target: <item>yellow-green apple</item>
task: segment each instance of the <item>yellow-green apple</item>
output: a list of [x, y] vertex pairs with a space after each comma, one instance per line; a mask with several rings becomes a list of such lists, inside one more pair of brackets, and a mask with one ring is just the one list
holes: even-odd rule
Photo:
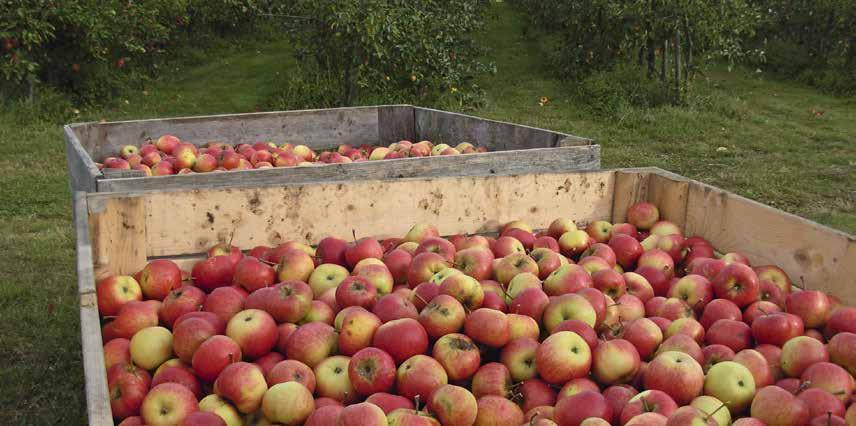
[[326, 237], [319, 241], [316, 250], [316, 256], [321, 264], [334, 264], [342, 266], [346, 266], [346, 262], [344, 254], [348, 244], [345, 240], [333, 237]]
[[663, 340], [663, 334], [659, 327], [654, 322], [647, 318], [640, 318], [631, 322], [624, 327], [622, 338], [634, 345], [641, 359], [646, 360], [650, 358], [654, 353]]
[[752, 334], [757, 344], [769, 344], [781, 347], [790, 339], [804, 334], [804, 326], [801, 318], [792, 314], [775, 312], [758, 316], [752, 323]]
[[526, 251], [531, 251], [535, 240], [535, 235], [531, 232], [527, 231], [517, 228], [510, 228], [502, 233], [500, 237], [510, 237], [515, 239], [521, 243]]
[[663, 391], [671, 397], [678, 405], [686, 405], [701, 394], [704, 384], [704, 372], [698, 362], [688, 355], [681, 352], [672, 351], [659, 354], [649, 363], [644, 378], [644, 385], [646, 389]]
[[393, 411], [400, 408], [409, 409], [414, 409], [414, 405], [413, 401], [399, 395], [396, 395], [384, 392], [372, 393], [365, 401], [374, 404], [381, 408], [384, 412], [388, 414]]
[[348, 371], [350, 362], [350, 358], [346, 356], [336, 355], [323, 360], [315, 366], [313, 370], [316, 380], [316, 387], [315, 392], [317, 396], [331, 398], [346, 404], [353, 402], [359, 397], [354, 389], [349, 377]]
[[299, 249], [290, 249], [278, 255], [277, 278], [280, 282], [293, 280], [302, 281], [308, 281], [315, 267], [315, 263], [310, 255]]
[[167, 154], [172, 154], [173, 151], [181, 142], [179, 138], [172, 135], [166, 134], [159, 137], [155, 143], [157, 149]]
[[645, 413], [656, 413], [668, 417], [672, 415], [679, 407], [672, 398], [664, 392], [657, 390], [645, 390], [632, 397], [625, 405], [619, 416], [620, 424], [627, 424], [633, 418]]
[[276, 344], [278, 336], [278, 332], [276, 323], [272, 316], [266, 312], [258, 309], [247, 309], [235, 315], [228, 323], [226, 327], [226, 335], [238, 343], [244, 356], [251, 358], [257, 358], [269, 352]]
[[189, 414], [198, 410], [198, 401], [191, 391], [179, 384], [175, 383], [163, 383], [151, 389], [146, 396], [142, 403], [140, 410], [141, 417], [147, 425], [176, 425], [181, 423]]
[[529, 224], [522, 220], [513, 220], [503, 225], [500, 229], [500, 234], [504, 233], [511, 229], [520, 229], [529, 232], [533, 232], [532, 228]]
[[854, 389], [854, 381], [851, 375], [842, 367], [830, 362], [819, 362], [805, 369], [800, 378], [801, 382], [807, 384], [808, 387], [822, 389], [834, 395], [845, 404], [849, 402]]
[[524, 272], [517, 275], [507, 284], [505, 294], [506, 292], [506, 301], [510, 303], [522, 290], [529, 288], [541, 288], [541, 281], [537, 275], [528, 272]]
[[[379, 298], [372, 308], [372, 312], [383, 322], [388, 322], [396, 319], [407, 318], [418, 319], [419, 313], [414, 304], [403, 294], [393, 292]], [[410, 289], [404, 288], [402, 291], [410, 292]]]
[[117, 315], [122, 307], [130, 301], [138, 301], [142, 300], [142, 291], [136, 280], [132, 276], [115, 275], [111, 275], [103, 279], [99, 280], [96, 286], [96, 293], [99, 312], [102, 316], [113, 316]]
[[385, 264], [370, 264], [353, 271], [355, 276], [359, 276], [364, 278], [376, 288], [378, 295], [384, 295], [389, 294], [392, 290], [394, 282], [392, 275]]
[[598, 382], [605, 385], [611, 385], [623, 383], [627, 383], [635, 377], [640, 367], [640, 357], [634, 345], [626, 340], [620, 339], [602, 341], [592, 352], [592, 371], [593, 375]]
[[473, 424], [476, 426], [506, 426], [519, 425], [524, 422], [524, 413], [518, 405], [504, 397], [492, 395], [487, 395], [478, 398], [477, 403], [478, 408], [476, 418]]
[[560, 218], [553, 221], [548, 227], [548, 234], [554, 238], [559, 239], [564, 233], [579, 229], [576, 225], [573, 220], [564, 218]]
[[713, 298], [713, 287], [709, 280], [701, 275], [690, 274], [681, 278], [670, 287], [667, 296], [682, 299], [697, 312], [702, 312], [707, 305]]
[[518, 274], [526, 272], [532, 273], [537, 276], [539, 272], [537, 263], [530, 257], [524, 253], [514, 253], [496, 260], [493, 270], [496, 280], [503, 284], [507, 284]]
[[313, 300], [310, 306], [310, 308], [306, 315], [298, 324], [301, 325], [316, 322], [322, 322], [328, 324], [332, 324], [336, 313], [329, 302], [327, 302], [320, 300]]
[[479, 398], [486, 395], [494, 395], [504, 397], [509, 396], [513, 385], [509, 369], [503, 364], [495, 362], [491, 362], [481, 366], [474, 375], [471, 382], [471, 389], [475, 397]]
[[588, 374], [592, 363], [592, 353], [586, 341], [576, 333], [565, 331], [561, 331], [547, 337], [539, 346], [536, 353], [536, 364], [538, 372], [542, 379], [551, 384], [562, 384], [574, 378], [583, 377]]
[[460, 246], [455, 245], [458, 251], [463, 250], [468, 248], [477, 247], [482, 247], [490, 249], [491, 245], [491, 240], [484, 236], [480, 235], [471, 235], [466, 238], [460, 242]]
[[614, 270], [614, 267], [602, 258], [595, 256], [588, 256], [580, 259], [577, 265], [583, 268], [589, 275], [593, 275], [597, 272], [604, 270]]
[[743, 365], [752, 373], [757, 388], [763, 387], [774, 384], [774, 380], [769, 366], [765, 357], [759, 351], [752, 349], [744, 349], [736, 354], [732, 360]]
[[416, 354], [405, 361], [398, 367], [396, 378], [396, 386], [399, 394], [407, 398], [412, 399], [418, 396], [421, 398], [429, 398], [432, 392], [441, 386], [448, 383], [448, 376], [442, 365], [436, 360], [426, 355]]
[[456, 248], [452, 243], [445, 239], [440, 237], [428, 237], [421, 241], [414, 254], [417, 255], [426, 252], [436, 253], [449, 262], [453, 261], [456, 252]]
[[584, 391], [577, 394], [558, 400], [554, 412], [554, 419], [556, 423], [563, 426], [568, 425], [580, 425], [586, 419], [594, 417], [606, 420], [608, 422], [612, 422], [613, 418], [612, 408], [601, 393], [593, 391]]
[[714, 291], [717, 297], [729, 300], [735, 303], [738, 307], [743, 308], [758, 300], [760, 296], [760, 286], [756, 274], [752, 268], [746, 265], [739, 263], [732, 263], [723, 268], [712, 280]]
[[511, 341], [503, 347], [500, 356], [501, 363], [505, 365], [514, 381], [521, 381], [533, 378], [537, 375], [536, 362], [536, 354], [539, 344], [536, 338], [528, 337], [522, 337]]
[[[650, 283], [642, 276], [634, 272], [624, 272], [622, 275], [625, 280], [627, 293], [636, 296], [644, 303], [654, 297], [654, 290]], [[674, 295], [669, 297], [675, 297]]]
[[589, 301], [583, 296], [576, 294], [563, 294], [550, 300], [543, 313], [543, 321], [545, 329], [551, 334], [562, 321], [573, 319], [581, 320], [593, 328], [596, 324], [597, 314]]
[[131, 359], [135, 365], [139, 366], [147, 370], [152, 370], [156, 368], [171, 357], [172, 353], [173, 336], [169, 330], [163, 327], [155, 326], [145, 328], [134, 334], [130, 341], [130, 349]]
[[370, 347], [358, 351], [351, 359], [348, 368], [348, 375], [352, 385], [357, 393], [361, 395], [370, 395], [381, 392], [387, 392], [391, 390], [395, 383], [396, 373], [396, 366], [394, 361], [390, 355], [379, 349]]
[[349, 276], [348, 270], [340, 265], [332, 263], [324, 263], [315, 268], [309, 278], [308, 283], [313, 292], [314, 297], [318, 297], [326, 291], [332, 288], [336, 288], [341, 282]]
[[716, 321], [723, 319], [738, 321], [742, 321], [742, 313], [739, 307], [731, 301], [723, 299], [714, 299], [706, 306], [699, 320], [705, 329], [709, 329]]
[[301, 425], [312, 413], [315, 409], [315, 402], [310, 391], [298, 383], [294, 382], [285, 382], [274, 385], [264, 393], [261, 403], [261, 408], [265, 418], [269, 421], [279, 424], [288, 425]]
[[453, 268], [449, 267], [435, 273], [429, 280], [429, 282], [433, 282], [439, 284], [447, 278], [456, 275], [464, 275], [460, 270]]
[[682, 234], [681, 229], [675, 224], [667, 220], [660, 220], [653, 225], [650, 229], [650, 233], [654, 235], [660, 235], [664, 236], [677, 234], [678, 235]]
[[382, 259], [383, 255], [383, 250], [379, 242], [375, 239], [366, 237], [349, 244], [344, 253], [346, 262], [352, 269], [361, 260], [368, 258]]
[[676, 264], [680, 263], [683, 259], [686, 252], [684, 248], [684, 238], [678, 234], [670, 234], [672, 235], [658, 236], [656, 248], [663, 251], [669, 255]]
[[625, 234], [614, 234], [608, 242], [608, 246], [613, 250], [616, 259], [616, 263], [626, 269], [629, 269], [636, 265], [637, 261], [644, 252], [643, 248], [639, 241], [633, 236]]
[[704, 394], [715, 397], [724, 402], [733, 416], [743, 413], [749, 406], [754, 398], [756, 389], [753, 376], [747, 368], [737, 362], [729, 361], [723, 361], [712, 366], [709, 370], [705, 379], [704, 390]]
[[106, 343], [103, 347], [105, 369], [109, 370], [114, 365], [122, 363], [131, 363], [130, 346], [130, 339], [120, 338], [118, 339], [114, 339]]
[[432, 357], [439, 362], [446, 372], [449, 379], [456, 381], [468, 379], [473, 376], [480, 366], [481, 361], [481, 357], [479, 349], [470, 337], [463, 334], [454, 333], [441, 336], [434, 344], [432, 351]]
[[491, 309], [484, 308], [480, 308], [467, 315], [464, 325], [465, 333], [479, 343], [495, 348], [500, 348], [510, 341], [510, 330], [507, 316], [502, 312]]
[[171, 291], [163, 301], [159, 310], [159, 315], [160, 321], [168, 327], [172, 328], [176, 320], [184, 314], [197, 311], [201, 309], [206, 297], [205, 293], [196, 286], [185, 285]]
[[276, 272], [272, 267], [253, 257], [245, 257], [237, 263], [233, 277], [233, 284], [242, 287], [249, 292], [273, 285], [276, 277]]
[[314, 392], [316, 384], [314, 373], [311, 368], [299, 361], [293, 360], [282, 360], [272, 367], [266, 376], [266, 380], [269, 386], [273, 386], [278, 383], [293, 382], [299, 383], [306, 387], [311, 393]]
[[339, 332], [338, 339], [338, 350], [341, 354], [350, 356], [365, 348], [370, 346], [375, 333], [382, 323], [380, 319], [374, 314], [363, 309], [355, 309], [344, 316]]
[[827, 295], [823, 292], [811, 290], [792, 292], [786, 299], [786, 308], [787, 312], [799, 316], [803, 320], [805, 328], [822, 328], [826, 323], [830, 313], [830, 304]]
[[[466, 309], [475, 310], [482, 306], [485, 296], [481, 283], [474, 278], [468, 275], [459, 273], [445, 277], [439, 284], [438, 294], [445, 294], [453, 297], [461, 303]], [[455, 270], [450, 267], [449, 270]]]
[[567, 264], [561, 266], [552, 272], [545, 280], [543, 284], [543, 289], [548, 296], [557, 296], [569, 293], [573, 293], [580, 289], [593, 286], [593, 281], [591, 275], [581, 266], [574, 264]]
[[557, 398], [556, 391], [545, 382], [536, 378], [531, 378], [521, 382], [518, 388], [522, 400], [521, 407], [527, 413], [534, 408], [542, 406], [554, 406]]
[[426, 252], [414, 256], [407, 273], [407, 282], [412, 289], [424, 282], [429, 281], [434, 274], [449, 267], [444, 258], [435, 253]]
[[724, 254], [721, 258], [726, 264], [739, 263], [749, 266], [751, 266], [747, 256], [741, 253], [735, 252], [731, 252]]
[[530, 316], [518, 314], [507, 314], [506, 316], [508, 320], [510, 336], [509, 340], [513, 340], [522, 337], [530, 337], [534, 339], [538, 339], [540, 335], [540, 328], [537, 321]]
[[572, 257], [582, 253], [592, 245], [596, 241], [583, 230], [573, 230], [562, 234], [558, 239], [558, 241], [561, 253], [568, 257]]
[[545, 309], [549, 302], [549, 296], [540, 288], [529, 288], [522, 291], [515, 296], [508, 307], [509, 311], [520, 315], [527, 316], [534, 320], [536, 324], [541, 321]]
[[624, 294], [616, 299], [615, 302], [619, 315], [619, 320], [621, 323], [628, 322], [645, 317], [645, 308], [643, 302], [636, 296], [629, 294]]
[[705, 343], [705, 331], [703, 327], [699, 322], [692, 318], [679, 318], [672, 322], [667, 329], [664, 337], [668, 338], [676, 334], [685, 334], [691, 337], [700, 344]]
[[172, 261], [164, 259], [157, 259], [150, 262], [141, 270], [134, 277], [139, 284], [145, 298], [161, 301], [168, 295], [170, 291], [181, 286], [182, 278], [180, 268]]
[[466, 389], [462, 387], [447, 384], [441, 386], [434, 391], [427, 400], [427, 408], [436, 415], [443, 425], [458, 426], [471, 425], [475, 422], [478, 411], [478, 406], [476, 398]]
[[129, 363], [120, 363], [114, 365], [107, 370], [107, 383], [111, 410], [114, 418], [120, 419], [132, 416], [138, 415], [143, 401], [149, 389], [151, 382], [151, 377], [149, 373], [144, 370]]
[[542, 235], [544, 236], [537, 237], [533, 243], [533, 249], [545, 248], [557, 253], [560, 251], [560, 246], [559, 248], [558, 242], [554, 237], [547, 235]]
[[419, 314], [418, 321], [422, 325], [429, 336], [436, 339], [450, 333], [456, 333], [463, 327], [466, 316], [465, 309], [458, 300], [449, 295], [441, 294], [433, 298]]
[[805, 336], [798, 336], [789, 340], [782, 346], [781, 363], [782, 370], [788, 377], [798, 377], [802, 375], [805, 370], [813, 364], [820, 362], [829, 362], [829, 353], [823, 343], [811, 337]]
[[538, 277], [542, 280], [546, 279], [552, 272], [559, 268], [562, 264], [560, 255], [555, 251], [548, 248], [536, 248], [529, 253], [531, 258], [535, 261], [538, 267]]
[[688, 354], [700, 364], [704, 362], [704, 357], [703, 352], [699, 344], [691, 337], [684, 334], [676, 334], [664, 340], [660, 345], [655, 353], [655, 356], [668, 351], [678, 351]]
[[807, 425], [810, 418], [810, 410], [806, 403], [787, 391], [777, 386], [767, 386], [758, 390], [751, 404], [751, 416], [769, 425], [780, 425], [784, 426], [791, 425]]
[[599, 243], [604, 243], [602, 242], [608, 241], [611, 236], [612, 224], [609, 222], [601, 220], [589, 222], [585, 230], [592, 239]]
[[163, 383], [177, 383], [186, 387], [198, 398], [201, 394], [201, 388], [198, 380], [191, 370], [189, 368], [181, 366], [174, 366], [161, 369], [154, 375], [151, 385], [153, 387]]
[[203, 305], [203, 311], [213, 313], [225, 324], [232, 317], [243, 309], [244, 304], [247, 294], [239, 287], [221, 287], [215, 289], [207, 296]]
[[[383, 260], [393, 278], [394, 284], [407, 284], [407, 274], [409, 266], [413, 259], [413, 255], [404, 250], [396, 248], [385, 253]], [[458, 264], [463, 262], [463, 256], [459, 256], [456, 252], [456, 258], [455, 263]]]
[[640, 230], [647, 230], [652, 228], [660, 219], [660, 214], [656, 205], [646, 202], [640, 202], [632, 205], [628, 208], [626, 214], [627, 222], [633, 225]]
[[180, 143], [173, 151], [171, 155], [175, 158], [175, 167], [181, 169], [187, 168], [191, 169], [196, 165], [198, 152], [195, 146], [189, 143]]
[[412, 226], [408, 231], [404, 237], [404, 241], [419, 243], [428, 238], [434, 237], [438, 237], [439, 233], [437, 229], [434, 225], [420, 223]]
[[300, 158], [304, 161], [308, 162], [312, 162], [315, 157], [315, 153], [312, 149], [305, 145], [297, 145], [293, 147], [292, 153]]
[[369, 160], [375, 161], [376, 160], [383, 160], [388, 153], [390, 152], [389, 148], [383, 147], [375, 147], [371, 152], [370, 157], [369, 155]]
[[843, 332], [837, 334], [831, 338], [827, 346], [830, 360], [834, 363], [843, 367], [852, 375], [856, 375], [856, 334], [848, 332]]
[[336, 352], [337, 348], [338, 337], [335, 329], [331, 326], [327, 324], [319, 322], [312, 322], [300, 326], [290, 335], [286, 344], [286, 349], [287, 357], [301, 362], [312, 368], [325, 359]]
[[689, 405], [702, 411], [715, 421], [717, 426], [729, 426], [733, 422], [729, 410], [723, 408], [725, 407], [724, 403], [713, 396], [701, 395], [693, 400]]
[[759, 281], [765, 281], [774, 283], [781, 291], [783, 295], [788, 295], [792, 289], [792, 283], [786, 272], [779, 267], [774, 265], [764, 265], [753, 267], [758, 277]]
[[375, 333], [372, 346], [379, 348], [391, 355], [398, 365], [416, 354], [421, 354], [425, 353], [428, 347], [428, 336], [424, 328], [418, 321], [410, 318], [406, 318], [388, 322], [380, 326]]
[[623, 275], [611, 269], [606, 269], [595, 272], [592, 276], [592, 281], [593, 287], [599, 290], [611, 298], [616, 299], [625, 294], [626, 290], [626, 285]]
[[603, 394], [613, 411], [616, 422], [619, 420], [622, 410], [632, 398], [638, 394], [638, 391], [630, 385], [614, 385], [603, 390]]

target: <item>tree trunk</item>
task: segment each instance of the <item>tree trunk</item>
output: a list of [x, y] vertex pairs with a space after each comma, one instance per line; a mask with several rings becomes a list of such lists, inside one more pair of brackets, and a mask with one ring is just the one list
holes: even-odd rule
[[681, 73], [681, 49], [680, 30], [676, 28], [674, 40], [674, 68], [675, 72], [674, 76], [675, 80], [675, 90], [673, 102], [675, 104], [680, 104], [682, 101], [682, 93], [681, 86], [682, 82]]
[[[649, 79], [653, 79], [656, 72], [656, 53], [655, 42], [653, 36], [653, 27], [649, 16], [645, 23], [646, 31], [646, 42], [647, 64], [647, 73]], [[649, 11], [652, 17], [653, 15], [656, 4], [654, 0], [650, 1]]]
[[668, 78], [667, 72], [668, 66], [668, 46], [669, 40], [666, 36], [662, 42], [661, 59], [660, 79], [663, 95], [664, 97], [668, 97], [669, 93]]

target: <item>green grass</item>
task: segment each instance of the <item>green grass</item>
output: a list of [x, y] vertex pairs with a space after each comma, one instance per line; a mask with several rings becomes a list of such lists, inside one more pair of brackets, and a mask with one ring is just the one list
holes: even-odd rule
[[[493, 50], [490, 57], [497, 65], [498, 73], [479, 80], [487, 92], [488, 104], [476, 114], [595, 138], [603, 147], [603, 167], [657, 166], [713, 184], [849, 232], [856, 233], [856, 103], [851, 99], [834, 98], [791, 83], [770, 81], [751, 73], [714, 70], [697, 83], [693, 104], [687, 108], [662, 107], [649, 110], [629, 110], [613, 118], [594, 115], [571, 95], [569, 84], [556, 79], [545, 65], [548, 49], [542, 41], [521, 36], [522, 17], [503, 3], [495, 5], [484, 40]], [[70, 223], [70, 202], [60, 124], [64, 119], [22, 120], [20, 114], [0, 111], [0, 224], [3, 251], [0, 262], [0, 382], [0, 416], [5, 424], [84, 424], [85, 414], [74, 264], [74, 241]], [[291, 63], [288, 42], [240, 41], [231, 49], [219, 48], [196, 53], [198, 65], [174, 68], [144, 93], [131, 93], [111, 107], [88, 110], [68, 121], [251, 112], [274, 90]], [[539, 96], [548, 96], [552, 102], [539, 107]]]

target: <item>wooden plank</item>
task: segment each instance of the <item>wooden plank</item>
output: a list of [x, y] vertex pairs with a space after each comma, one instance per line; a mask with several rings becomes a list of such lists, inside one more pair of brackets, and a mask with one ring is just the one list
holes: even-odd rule
[[213, 140], [231, 143], [253, 143], [261, 141], [270, 141], [279, 145], [283, 143], [304, 144], [314, 149], [323, 149], [345, 144], [375, 144], [379, 140], [377, 107], [359, 107], [296, 111], [190, 117], [97, 123], [90, 123], [75, 128], [85, 128], [87, 139], [81, 139], [84, 147], [94, 160], [116, 154], [122, 146], [129, 144], [139, 145], [150, 138], [155, 139], [164, 134], [173, 134], [184, 140], [200, 145]]
[[633, 204], [637, 202], [646, 200], [648, 195], [648, 187], [650, 171], [623, 170], [617, 170], [615, 180], [615, 191], [613, 199], [614, 203], [612, 209], [612, 223], [622, 223], [626, 221], [626, 213], [628, 208]]
[[840, 297], [847, 303], [856, 304], [856, 250], [853, 237], [791, 214], [783, 212], [718, 188], [692, 181], [689, 186], [687, 205], [686, 235], [700, 235], [706, 238], [721, 252], [737, 251], [746, 255], [754, 265], [775, 264], [784, 269], [795, 283], [803, 282], [810, 288], [830, 292]]
[[145, 172], [138, 170], [116, 169], [111, 169], [105, 168], [103, 171], [103, 177], [106, 179], [134, 178], [139, 178], [146, 177]]
[[674, 223], [683, 230], [686, 221], [688, 189], [689, 185], [689, 180], [676, 175], [663, 171], [650, 174], [648, 182], [647, 200], [657, 206], [659, 210], [661, 220], [667, 220]]
[[72, 191], [81, 191], [92, 192], [96, 190], [96, 179], [101, 175], [100, 171], [96, 165], [91, 159], [88, 153], [84, 150], [75, 134], [69, 126], [64, 126], [63, 131], [65, 139], [67, 166], [69, 177], [69, 183]]
[[386, 106], [378, 107], [378, 127], [379, 137], [378, 144], [382, 145], [386, 145], [403, 140], [407, 140], [414, 141], [415, 137], [414, 108], [409, 106]]
[[95, 292], [95, 283], [93, 273], [93, 262], [91, 240], [90, 241], [89, 217], [86, 197], [86, 193], [82, 191], [75, 191], [72, 196], [73, 200], [73, 219], [75, 231], [77, 263], [78, 285], [78, 292], [82, 294], [87, 293]]
[[85, 388], [87, 404], [87, 414], [90, 425], [113, 425], [103, 353], [103, 348], [100, 325], [95, 293], [87, 293], [80, 296], [81, 339], [85, 381]]
[[[402, 236], [414, 222], [434, 223], [442, 234], [497, 231], [501, 223], [520, 218], [537, 227], [545, 227], [558, 216], [568, 216], [584, 220], [609, 217], [612, 208], [613, 172], [592, 171], [569, 173], [382, 181], [359, 181], [348, 183], [322, 183], [260, 188], [145, 192], [131, 199], [118, 194], [91, 194], [90, 199], [107, 206], [106, 211], [132, 210], [130, 204], [140, 199], [145, 200], [144, 209], [134, 205], [134, 211], [146, 210], [145, 224], [124, 232], [123, 238], [130, 238], [127, 234], [143, 228], [147, 256], [171, 256], [200, 253], [216, 242], [228, 239], [234, 232], [234, 243], [241, 247], [252, 247], [259, 244], [274, 245], [289, 240], [315, 242], [328, 234], [350, 239], [352, 229], [359, 236]], [[113, 262], [100, 262], [117, 272]], [[115, 219], [101, 218], [99, 222], [116, 223]], [[136, 269], [145, 262], [137, 257]], [[134, 224], [141, 219], [135, 215]], [[384, 218], [407, 218], [390, 220]]]
[[446, 143], [454, 146], [461, 142], [469, 141], [486, 147], [492, 151], [555, 147], [560, 139], [565, 139], [571, 135], [532, 127], [479, 118], [466, 115], [418, 107], [414, 109], [417, 139], [429, 139], [436, 143]]
[[534, 149], [525, 151], [498, 151], [468, 155], [413, 158], [291, 168], [278, 168], [240, 171], [139, 178], [115, 179], [103, 179], [98, 181], [98, 192], [126, 192], [135, 191], [257, 187], [318, 182], [337, 182], [425, 177], [496, 175], [504, 175], [530, 173], [544, 173], [577, 170], [595, 170], [600, 168], [600, 146], [594, 145], [559, 148]]
[[[135, 273], [144, 267], [146, 262], [146, 205], [144, 199], [137, 197], [105, 199], [90, 198], [88, 202], [90, 234], [92, 242], [95, 278], [98, 279], [107, 274], [121, 274], [126, 275]], [[171, 211], [173, 207], [166, 205], [156, 206], [165, 212]], [[169, 218], [164, 220], [173, 220]]]

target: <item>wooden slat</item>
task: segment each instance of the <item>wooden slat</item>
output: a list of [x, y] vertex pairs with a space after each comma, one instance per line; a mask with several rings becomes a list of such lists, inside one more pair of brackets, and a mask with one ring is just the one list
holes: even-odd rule
[[414, 142], [415, 136], [414, 107], [409, 106], [386, 106], [378, 107], [378, 129], [379, 137], [378, 144], [382, 145], [386, 145], [403, 140], [409, 140]]
[[637, 202], [646, 200], [648, 195], [648, 187], [650, 171], [624, 170], [616, 170], [614, 201], [612, 212], [612, 219], [613, 223], [621, 223], [626, 221], [626, 210], [633, 204]]
[[358, 181], [347, 184], [326, 183], [245, 189], [204, 190], [184, 192], [146, 192], [131, 200], [112, 194], [91, 194], [90, 197], [109, 207], [105, 211], [129, 210], [129, 201], [145, 199], [145, 209], [134, 204], [134, 211], [145, 210], [145, 238], [148, 256], [171, 256], [199, 253], [218, 241], [227, 240], [234, 232], [234, 244], [248, 248], [260, 244], [273, 245], [292, 239], [304, 242], [315, 242], [328, 234], [350, 239], [352, 229], [360, 236], [403, 236], [413, 223], [434, 223], [443, 234], [496, 231], [501, 223], [520, 218], [537, 227], [545, 227], [556, 217], [567, 216], [585, 220], [610, 217], [612, 206], [613, 172], [594, 171], [577, 173], [381, 181]]
[[427, 139], [437, 143], [446, 143], [454, 146], [461, 142], [469, 141], [486, 147], [491, 150], [517, 150], [522, 149], [556, 147], [559, 141], [570, 136], [562, 133], [520, 125], [485, 119], [426, 108], [414, 108], [416, 129], [416, 135], [418, 139]]
[[533, 173], [544, 173], [577, 170], [595, 170], [600, 168], [600, 146], [593, 145], [558, 148], [535, 149], [524, 151], [501, 151], [467, 155], [414, 158], [290, 168], [278, 168], [217, 173], [178, 175], [146, 178], [104, 179], [98, 181], [98, 192], [119, 192], [134, 191], [256, 187], [319, 182], [336, 182], [424, 177], [498, 175]]
[[[122, 198], [100, 199], [90, 198], [88, 202], [90, 235], [92, 240], [94, 271], [96, 280], [107, 273], [116, 274], [131, 274], [135, 273], [144, 267], [146, 262], [146, 249], [145, 245], [146, 237], [146, 204], [144, 199], [137, 197], [126, 197]], [[165, 213], [173, 209], [170, 205], [159, 205], [154, 206]], [[172, 220], [167, 213], [163, 220]]]
[[81, 139], [83, 146], [93, 159], [97, 159], [116, 154], [122, 146], [129, 144], [139, 145], [149, 138], [156, 138], [168, 133], [198, 145], [214, 140], [236, 144], [269, 141], [279, 144], [285, 143], [304, 144], [314, 149], [330, 148], [343, 144], [375, 144], [379, 140], [377, 107], [359, 107], [313, 110], [190, 117], [100, 123], [90, 123], [74, 126], [88, 137]]
[[96, 180], [101, 173], [86, 151], [84, 150], [75, 134], [69, 126], [64, 126], [63, 129], [65, 140], [67, 164], [70, 187], [72, 191], [81, 191], [92, 192], [96, 190]]
[[662, 173], [652, 173], [648, 181], [647, 200], [657, 206], [662, 220], [667, 220], [674, 223], [683, 230], [686, 219], [688, 190], [689, 182], [686, 178], [664, 172]]
[[851, 304], [856, 302], [856, 252], [853, 237], [790, 214], [775, 209], [717, 188], [692, 181], [688, 188], [686, 235], [703, 235], [721, 252], [737, 251], [747, 255], [753, 264], [775, 264], [783, 268], [795, 283], [805, 282], [810, 288], [831, 292]]

